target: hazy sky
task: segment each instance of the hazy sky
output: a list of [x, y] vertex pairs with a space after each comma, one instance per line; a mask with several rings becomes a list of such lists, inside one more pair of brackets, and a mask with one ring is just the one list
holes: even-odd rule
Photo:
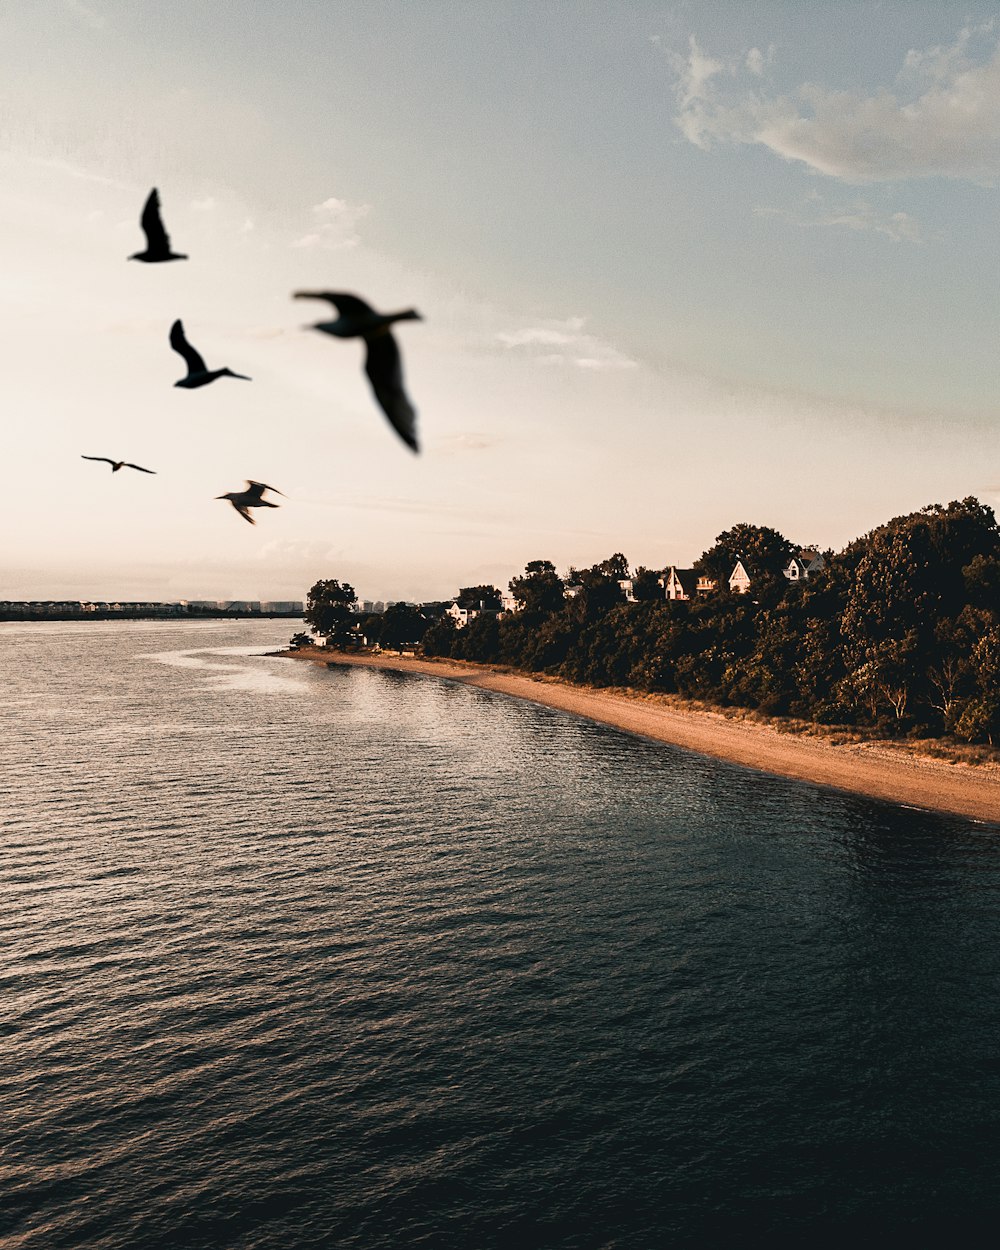
[[[837, 547], [896, 513], [970, 494], [1000, 505], [998, 179], [1000, 175], [1000, 7], [973, 3], [602, 3], [262, 0], [7, 0], [0, 7], [0, 314], [4, 483], [0, 597], [301, 597], [317, 576], [347, 578], [364, 597], [445, 597], [469, 582], [505, 582], [531, 558], [582, 566], [622, 549], [635, 565], [687, 564], [736, 521], [774, 525], [794, 541]], [[398, 330], [424, 450], [413, 457], [376, 409], [361, 369], [362, 347], [301, 329], [325, 310], [289, 299], [301, 286], [356, 291], [381, 308], [417, 307], [426, 319]], [[159, 267], [124, 262], [142, 243], [137, 217], [150, 186], [158, 185], [172, 242], [192, 260]], [[253, 375], [190, 392], [172, 388], [185, 369], [166, 341], [175, 316], [209, 362]], [[251, 529], [218, 496], [249, 477], [271, 482], [290, 496]], [[81, 453], [126, 458], [159, 470], [153, 478], [79, 460]]]

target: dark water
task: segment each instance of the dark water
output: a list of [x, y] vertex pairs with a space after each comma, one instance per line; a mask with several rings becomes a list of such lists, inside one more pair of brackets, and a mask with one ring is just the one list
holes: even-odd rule
[[1000, 831], [751, 774], [499, 696], [429, 679], [319, 668], [246, 654], [288, 637], [288, 622], [264, 623], [1, 626], [4, 814], [0, 828], [0, 1242], [9, 1247], [608, 1247], [993, 1244], [1000, 1196]]

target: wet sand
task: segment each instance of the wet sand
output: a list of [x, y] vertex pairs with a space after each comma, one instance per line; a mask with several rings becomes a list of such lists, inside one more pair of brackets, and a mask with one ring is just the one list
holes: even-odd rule
[[488, 666], [389, 654], [345, 653], [314, 647], [279, 653], [298, 659], [416, 673], [460, 682], [531, 701], [646, 737], [758, 770], [893, 802], [1000, 824], [1000, 765], [954, 763], [911, 752], [885, 741], [840, 743], [792, 732], [782, 732], [770, 724], [730, 718], [721, 713], [677, 707], [660, 697], [583, 687], [552, 679], [527, 676]]

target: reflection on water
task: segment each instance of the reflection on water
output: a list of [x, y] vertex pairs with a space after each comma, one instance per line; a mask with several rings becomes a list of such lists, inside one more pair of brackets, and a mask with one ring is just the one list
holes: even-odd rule
[[1000, 1140], [1000, 860], [995, 830], [747, 772], [494, 694], [432, 679], [297, 664], [259, 654], [285, 642], [287, 622], [117, 623], [0, 626], [7, 689], [0, 710], [3, 776], [12, 801], [0, 821], [0, 901], [5, 917], [0, 1238], [9, 1247], [623, 1247], [978, 1243], [995, 1222]]
[[[275, 650], [274, 645], [259, 647], [218, 647], [145, 653], [138, 658], [181, 668], [194, 669], [212, 673], [205, 680], [204, 689], [229, 689], [265, 692], [290, 689], [301, 689], [304, 685], [288, 667], [276, 671], [273, 665], [253, 665], [253, 659], [266, 657]], [[215, 656], [239, 656], [243, 662], [238, 664], [219, 663]]]

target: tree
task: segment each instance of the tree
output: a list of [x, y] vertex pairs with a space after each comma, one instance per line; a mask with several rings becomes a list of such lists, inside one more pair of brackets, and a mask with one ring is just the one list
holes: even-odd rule
[[429, 656], [451, 656], [459, 638], [461, 631], [457, 629], [455, 622], [449, 616], [442, 616], [429, 626], [422, 638], [422, 647], [423, 653]]
[[617, 552], [611, 556], [593, 567], [593, 571], [598, 571], [608, 577], [618, 580], [628, 579], [630, 575], [629, 570], [629, 562], [623, 553]]
[[552, 563], [546, 560], [536, 560], [528, 562], [523, 576], [513, 578], [509, 583], [510, 594], [520, 602], [523, 612], [530, 614], [546, 614], [558, 611], [562, 608], [564, 601], [564, 586]]
[[466, 609], [499, 611], [501, 607], [501, 595], [499, 590], [491, 585], [484, 584], [461, 588], [457, 597], [458, 607]]
[[617, 554], [586, 569], [570, 568], [567, 579], [568, 585], [581, 588], [570, 600], [567, 610], [574, 619], [581, 620], [605, 614], [618, 604], [624, 601], [624, 594], [618, 582], [628, 577], [628, 563], [623, 554]]
[[290, 638], [289, 647], [292, 649], [298, 649], [312, 644], [312, 638], [308, 633], [299, 631]]
[[767, 526], [740, 523], [718, 535], [714, 544], [694, 564], [695, 569], [716, 580], [719, 589], [725, 589], [737, 561], [741, 559], [752, 579], [779, 577], [795, 550], [793, 544], [777, 531]]
[[663, 573], [640, 566], [636, 570], [633, 580], [632, 592], [636, 602], [651, 602], [664, 601], [666, 596], [662, 581]]
[[380, 646], [393, 649], [400, 649], [407, 644], [414, 645], [419, 644], [427, 631], [429, 622], [418, 608], [409, 604], [398, 602], [389, 606], [379, 619], [373, 635]]
[[357, 607], [356, 592], [350, 584], [334, 579], [317, 581], [309, 591], [304, 616], [305, 623], [317, 634], [325, 638], [328, 644], [338, 645], [347, 641], [353, 614]]

